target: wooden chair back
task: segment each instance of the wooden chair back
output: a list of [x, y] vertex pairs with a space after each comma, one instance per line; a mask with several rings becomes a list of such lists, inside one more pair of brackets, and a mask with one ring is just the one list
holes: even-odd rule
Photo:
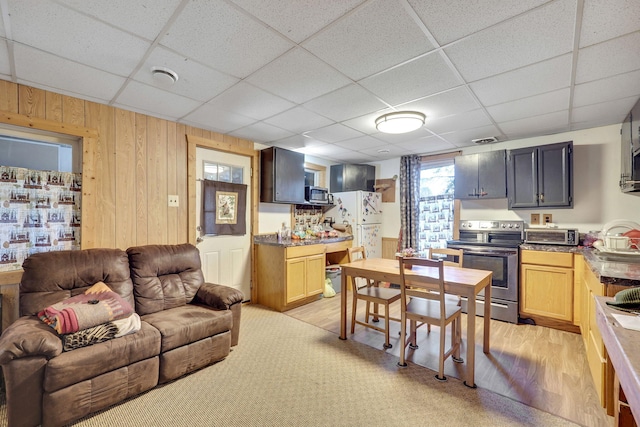
[[[433, 259], [448, 258], [444, 260], [444, 265], [449, 266], [463, 267], [463, 249], [439, 248], [430, 248], [429, 258]], [[449, 260], [450, 257], [453, 258], [453, 261]]]
[[[421, 298], [440, 302], [441, 313], [444, 317], [445, 298], [444, 285], [444, 262], [440, 260], [436, 260], [424, 258], [409, 258], [399, 257], [400, 281], [401, 296], [401, 301], [408, 301], [407, 297]], [[414, 267], [426, 267], [430, 268], [429, 274], [410, 274]]]

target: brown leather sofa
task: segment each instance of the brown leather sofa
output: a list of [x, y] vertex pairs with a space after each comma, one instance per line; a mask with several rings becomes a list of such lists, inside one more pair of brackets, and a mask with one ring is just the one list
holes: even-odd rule
[[[223, 360], [238, 342], [243, 293], [230, 287], [204, 282], [198, 250], [192, 244], [177, 245], [152, 245], [129, 248], [126, 252], [118, 249], [95, 249], [41, 253], [30, 256], [23, 264], [24, 273], [20, 285], [20, 318], [5, 330], [0, 339], [0, 359], [5, 379], [8, 420], [9, 426], [60, 426], [68, 423], [213, 363]], [[101, 280], [133, 306], [141, 319], [141, 329], [134, 333], [63, 353], [62, 341], [55, 331], [34, 315], [46, 307], [82, 292]]]

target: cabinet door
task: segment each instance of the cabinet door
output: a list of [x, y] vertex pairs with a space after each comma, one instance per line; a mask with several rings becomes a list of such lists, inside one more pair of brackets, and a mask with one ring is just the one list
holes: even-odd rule
[[632, 116], [633, 112], [630, 112], [622, 123], [621, 132], [621, 162], [620, 187], [623, 191], [627, 186], [632, 187], [634, 185], [627, 185], [626, 182], [632, 180], [632, 162], [633, 164], [632, 155], [633, 151], [632, 142]]
[[632, 139], [631, 141], [633, 153], [636, 154], [640, 151], [640, 102], [637, 102], [632, 109], [631, 114], [631, 135]]
[[538, 179], [538, 173], [537, 162], [538, 150], [534, 147], [510, 150], [508, 157], [508, 180], [507, 184], [508, 204], [508, 209], [525, 208], [534, 208], [538, 206], [538, 191], [537, 187]]
[[481, 198], [506, 198], [506, 150], [498, 150], [496, 151], [486, 152], [478, 154], [478, 192]]
[[457, 199], [478, 199], [478, 154], [470, 154], [472, 155], [456, 156], [454, 162], [454, 197]]
[[325, 275], [325, 258], [324, 254], [307, 257], [306, 262], [307, 262], [306, 269], [306, 296], [318, 295], [324, 292]]
[[521, 312], [526, 314], [537, 315], [567, 321], [573, 321], [573, 269], [523, 264], [521, 271]]
[[572, 188], [572, 142], [565, 142], [567, 143], [554, 144], [538, 147], [538, 171], [539, 177], [538, 181], [539, 203], [539, 207], [570, 207], [573, 205]]
[[306, 296], [306, 257], [301, 257], [299, 258], [294, 258], [286, 260], [286, 286], [285, 284], [286, 292], [286, 304], [302, 299]]

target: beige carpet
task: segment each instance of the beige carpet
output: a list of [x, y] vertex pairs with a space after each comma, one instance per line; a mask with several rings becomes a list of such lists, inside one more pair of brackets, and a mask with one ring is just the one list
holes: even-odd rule
[[[444, 384], [434, 380], [434, 371], [412, 364], [405, 368], [396, 367], [397, 358], [353, 340], [340, 341], [335, 334], [257, 305], [245, 305], [243, 309], [240, 342], [226, 360], [151, 391], [82, 420], [74, 425], [82, 426], [374, 426], [567, 426], [575, 424], [483, 389], [469, 389], [454, 377]], [[5, 407], [2, 401], [0, 420], [6, 420]]]

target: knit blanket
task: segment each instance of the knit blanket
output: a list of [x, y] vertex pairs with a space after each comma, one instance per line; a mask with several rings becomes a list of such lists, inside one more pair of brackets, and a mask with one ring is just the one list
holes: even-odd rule
[[72, 333], [62, 335], [63, 351], [69, 351], [75, 349], [80, 348], [99, 343], [115, 338], [137, 332], [141, 327], [141, 319], [137, 313], [133, 313], [128, 317], [121, 319], [108, 322]]
[[111, 321], [130, 316], [133, 312], [131, 305], [102, 282], [98, 282], [82, 294], [71, 297], [48, 307], [38, 313], [39, 318], [54, 329], [59, 334], [68, 334], [99, 325]]

